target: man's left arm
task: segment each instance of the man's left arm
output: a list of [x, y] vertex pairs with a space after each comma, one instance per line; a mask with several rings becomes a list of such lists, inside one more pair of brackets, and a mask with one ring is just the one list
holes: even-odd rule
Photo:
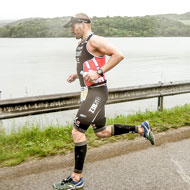
[[[124, 59], [124, 57], [122, 53], [108, 42], [105, 38], [99, 36], [95, 36], [90, 40], [88, 49], [90, 49], [90, 52], [97, 56], [103, 56], [107, 55], [110, 56], [110, 57], [105, 65], [101, 67], [101, 68], [104, 74], [105, 73], [117, 65], [120, 61]], [[99, 77], [98, 73], [96, 71], [92, 71], [83, 74], [84, 79], [88, 81], [92, 81], [92, 82], [98, 79]]]
[[96, 55], [96, 52], [102, 56], [106, 55], [110, 56], [110, 57], [105, 65], [101, 68], [104, 73], [105, 73], [114, 67], [120, 62], [124, 59], [124, 57], [122, 53], [116, 48], [107, 41], [104, 37], [97, 36], [93, 39], [91, 44], [94, 49]]
[[[97, 56], [103, 56], [107, 55], [110, 56], [110, 57], [105, 65], [101, 67], [101, 68], [104, 74], [105, 73], [117, 65], [120, 61], [124, 59], [124, 57], [122, 53], [108, 42], [105, 38], [99, 36], [95, 36], [90, 40], [89, 45], [90, 46], [89, 48], [92, 53]], [[84, 73], [83, 75], [84, 79], [88, 81], [94, 81], [98, 79], [99, 77], [98, 73], [95, 71], [90, 71], [92, 72]]]

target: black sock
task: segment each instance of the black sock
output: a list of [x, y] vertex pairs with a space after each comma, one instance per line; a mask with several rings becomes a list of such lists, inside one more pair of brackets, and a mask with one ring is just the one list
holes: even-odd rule
[[77, 173], [82, 173], [84, 162], [87, 150], [87, 146], [86, 141], [85, 142], [75, 143], [75, 165], [74, 172]]
[[138, 127], [133, 125], [126, 125], [114, 124], [112, 127], [112, 136], [119, 135], [127, 133], [138, 133]]

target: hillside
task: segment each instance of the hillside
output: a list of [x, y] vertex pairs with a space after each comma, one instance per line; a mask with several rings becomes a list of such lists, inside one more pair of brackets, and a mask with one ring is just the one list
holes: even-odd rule
[[[155, 15], [151, 16], [135, 17], [117, 17], [119, 16], [111, 17], [92, 17], [92, 27], [95, 34], [110, 37], [156, 37], [161, 36], [172, 37], [179, 36], [190, 37], [190, 27], [187, 25], [190, 24], [190, 12], [179, 15], [175, 14]], [[41, 37], [72, 37], [72, 34], [68, 28], [63, 28], [63, 26], [69, 19], [69, 17], [60, 17], [56, 18], [32, 18], [21, 20], [7, 24], [6, 26], [0, 27], [0, 37], [25, 38], [32, 37], [30, 38]]]
[[157, 17], [162, 17], [174, 20], [190, 20], [190, 12], [186, 12], [188, 13], [180, 14], [168, 14], [154, 15]]
[[179, 21], [186, 25], [190, 25], [190, 12], [186, 12], [188, 13], [180, 14], [169, 14], [155, 15], [156, 17], [167, 18], [167, 19]]

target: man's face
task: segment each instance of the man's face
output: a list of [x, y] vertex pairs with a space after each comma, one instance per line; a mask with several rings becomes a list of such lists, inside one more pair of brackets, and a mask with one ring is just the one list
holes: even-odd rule
[[77, 23], [75, 24], [71, 27], [71, 31], [75, 36], [76, 39], [79, 39], [83, 37], [83, 33], [82, 24], [81, 23]]

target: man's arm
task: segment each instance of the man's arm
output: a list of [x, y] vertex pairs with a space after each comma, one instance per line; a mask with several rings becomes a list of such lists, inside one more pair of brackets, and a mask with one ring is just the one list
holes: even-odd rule
[[[120, 61], [124, 59], [124, 57], [122, 53], [120, 51], [110, 44], [108, 42], [105, 38], [98, 36], [94, 36], [91, 39], [88, 44], [88, 50], [93, 54], [97, 56], [103, 56], [107, 55], [110, 56], [110, 57], [106, 64], [102, 67], [101, 68], [103, 72], [104, 73], [105, 73], [117, 65]], [[92, 71], [83, 74], [84, 79], [88, 81], [94, 81], [98, 79], [99, 77], [98, 73], [96, 71]]]
[[95, 55], [99, 56], [103, 56], [106, 55], [110, 56], [109, 60], [107, 62], [101, 69], [102, 69], [104, 73], [108, 71], [118, 64], [120, 61], [124, 59], [124, 57], [122, 53], [112, 45], [103, 37], [98, 36], [94, 36], [89, 42], [88, 47], [89, 51]]

